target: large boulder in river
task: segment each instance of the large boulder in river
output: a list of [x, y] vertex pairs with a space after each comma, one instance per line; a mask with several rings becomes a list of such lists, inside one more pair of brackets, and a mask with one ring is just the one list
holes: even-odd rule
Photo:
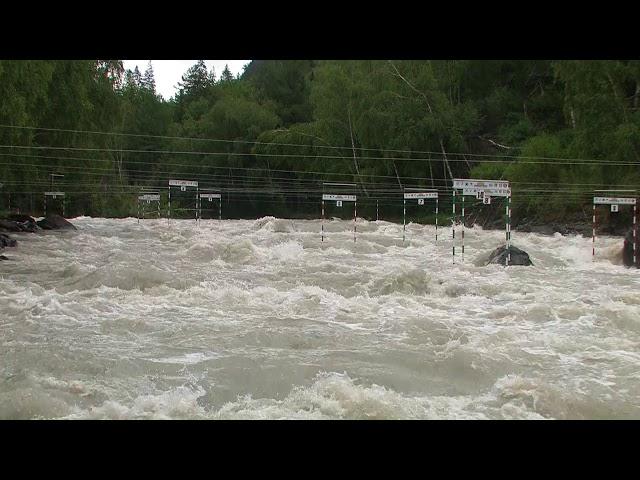
[[[629, 267], [633, 265], [633, 228], [627, 232], [624, 240], [623, 253], [623, 261], [624, 265]], [[640, 237], [636, 237], [638, 242], [636, 246], [636, 268], [640, 268], [640, 249]], [[637, 233], [640, 235], [640, 232]]]
[[503, 245], [494, 250], [489, 256], [486, 265], [493, 264], [497, 264], [505, 266], [508, 252], [510, 254], [509, 266], [519, 265], [522, 266], [531, 266], [533, 265], [528, 254], [522, 250], [514, 246], [510, 246], [507, 252], [507, 247]]
[[47, 230], [66, 229], [71, 229], [78, 230], [75, 226], [62, 217], [56, 214], [52, 214], [37, 222], [37, 225], [43, 229]]

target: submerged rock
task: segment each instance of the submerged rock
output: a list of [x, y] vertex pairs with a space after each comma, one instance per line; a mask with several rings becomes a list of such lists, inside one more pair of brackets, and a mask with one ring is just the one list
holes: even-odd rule
[[[626, 234], [624, 241], [623, 252], [622, 252], [624, 266], [630, 267], [633, 266], [633, 229], [630, 229]], [[637, 237], [638, 244], [636, 246], [636, 262], [635, 267], [640, 269], [640, 258], [638, 258], [640, 255], [640, 237]], [[640, 236], [640, 231], [636, 233]]]
[[17, 241], [14, 239], [5, 234], [0, 233], [0, 250], [1, 248], [10, 247], [14, 247], [17, 245]]
[[511, 253], [509, 264], [509, 266], [519, 265], [522, 266], [532, 266], [533, 264], [528, 254], [524, 251], [511, 245], [508, 252], [506, 246], [503, 245], [494, 250], [489, 256], [486, 265], [493, 264], [499, 264], [504, 266], [506, 262], [507, 253]]
[[69, 222], [64, 218], [56, 214], [52, 214], [41, 220], [37, 222], [37, 225], [43, 229], [47, 230], [64, 229], [71, 229], [78, 230], [75, 226]]

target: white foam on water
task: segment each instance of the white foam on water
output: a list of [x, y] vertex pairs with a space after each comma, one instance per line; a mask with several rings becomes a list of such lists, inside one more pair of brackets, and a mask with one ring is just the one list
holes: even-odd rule
[[598, 237], [595, 260], [591, 254], [591, 237], [513, 233], [513, 243], [530, 254], [534, 267], [483, 266], [488, 253], [504, 242], [504, 232], [470, 228], [465, 229], [465, 257], [452, 262], [450, 228], [441, 227], [436, 245], [434, 227], [410, 222], [404, 244], [401, 224], [359, 221], [358, 238], [353, 242], [352, 220], [325, 220], [326, 241], [320, 242], [320, 220], [291, 220], [268, 217], [250, 221], [171, 221], [80, 217], [73, 220], [80, 230], [21, 236], [19, 247], [10, 251], [15, 260], [0, 265], [0, 418], [298, 418], [321, 419], [453, 418], [640, 418], [640, 300], [640, 271], [621, 266], [622, 238]]

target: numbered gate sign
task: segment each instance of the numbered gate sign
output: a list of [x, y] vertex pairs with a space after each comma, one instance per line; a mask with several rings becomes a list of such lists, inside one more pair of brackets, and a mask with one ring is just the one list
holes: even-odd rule
[[482, 201], [483, 199], [483, 204], [490, 204], [491, 202], [491, 197], [487, 196], [483, 196]]
[[611, 204], [611, 212], [618, 212], [618, 205], [616, 204]]
[[66, 196], [64, 192], [45, 192], [45, 196], [49, 196], [53, 198], [54, 199], [55, 199], [59, 196], [62, 197]]
[[355, 202], [357, 199], [356, 195], [334, 194], [323, 194], [322, 196], [322, 200], [329, 201], [351, 201]]
[[342, 202], [343, 201], [339, 200], [337, 201], [336, 202], [336, 206], [338, 207], [342, 207]]
[[173, 180], [169, 180], [169, 186], [180, 186], [180, 190], [182, 191], [186, 191], [186, 187], [198, 187], [198, 182], [196, 181], [182, 180], [177, 180], [171, 179]]
[[418, 198], [418, 205], [424, 205], [424, 199], [420, 198], [419, 200]]
[[152, 201], [160, 202], [160, 194], [146, 194], [138, 197], [138, 199], [144, 201], [148, 204]]
[[200, 196], [201, 199], [208, 199], [209, 202], [212, 202], [213, 199], [221, 199], [221, 194], [217, 193], [201, 193]]

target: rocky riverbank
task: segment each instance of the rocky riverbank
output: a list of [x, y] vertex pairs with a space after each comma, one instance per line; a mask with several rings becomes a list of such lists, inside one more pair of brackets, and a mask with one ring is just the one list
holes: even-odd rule
[[12, 214], [0, 220], [0, 260], [10, 260], [3, 253], [6, 247], [16, 247], [18, 243], [16, 239], [12, 238], [8, 233], [35, 233], [42, 230], [64, 230], [77, 229], [74, 225], [59, 215], [52, 214], [40, 220], [36, 221], [34, 218], [27, 215], [16, 214]]

